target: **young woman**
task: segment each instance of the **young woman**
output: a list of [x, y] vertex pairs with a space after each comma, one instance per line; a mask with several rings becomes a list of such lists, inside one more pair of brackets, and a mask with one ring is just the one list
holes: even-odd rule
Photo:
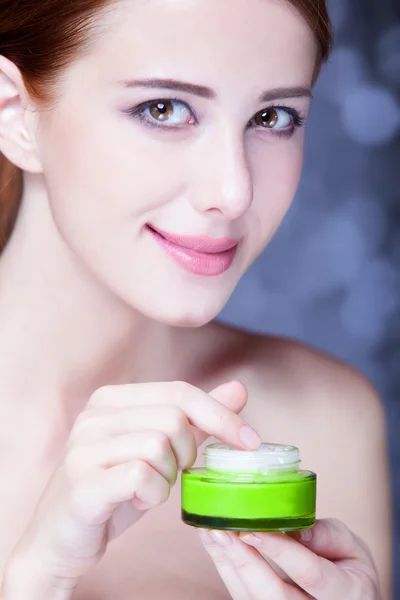
[[[291, 341], [252, 335], [212, 323], [245, 271], [269, 242], [293, 200], [301, 170], [305, 124], [315, 81], [331, 46], [329, 20], [323, 0], [2, 0], [0, 7], [0, 150], [2, 154], [1, 201], [3, 248], [0, 263], [0, 461], [0, 556], [3, 600], [211, 599], [258, 600], [367, 600], [390, 599], [390, 511], [384, 418], [380, 401], [366, 380], [347, 366]], [[181, 523], [177, 473], [195, 462], [199, 446], [212, 437], [241, 449], [257, 449], [261, 439], [300, 446], [305, 466], [319, 473], [319, 519], [310, 536], [265, 535], [251, 538], [222, 532], [199, 532]]]

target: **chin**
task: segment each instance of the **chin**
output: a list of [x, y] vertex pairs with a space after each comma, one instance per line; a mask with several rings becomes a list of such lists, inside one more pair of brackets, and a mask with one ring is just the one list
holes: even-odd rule
[[215, 319], [219, 312], [199, 310], [198, 312], [193, 310], [189, 310], [176, 314], [165, 315], [167, 314], [160, 315], [154, 319], [159, 322], [172, 327], [189, 328], [199, 328], [207, 324]]
[[146, 272], [142, 272], [130, 278], [127, 276], [119, 277], [113, 281], [103, 279], [103, 284], [112, 294], [135, 314], [139, 314], [148, 319], [172, 327], [199, 328], [214, 320], [222, 310], [231, 296], [237, 284], [239, 278], [236, 273], [227, 274], [223, 277], [195, 278], [179, 273], [153, 270], [149, 267]]
[[202, 318], [195, 315], [186, 315], [176, 320], [172, 320], [168, 323], [166, 323], [172, 327], [183, 328], [198, 328], [202, 327], [210, 322], [214, 320], [217, 315], [214, 315], [208, 318]]
[[214, 320], [219, 314], [226, 302], [212, 302], [205, 300], [197, 300], [197, 301], [184, 303], [181, 301], [174, 304], [168, 303], [168, 305], [158, 306], [131, 306], [135, 311], [139, 310], [142, 314], [150, 319], [171, 327], [190, 328], [199, 328]]

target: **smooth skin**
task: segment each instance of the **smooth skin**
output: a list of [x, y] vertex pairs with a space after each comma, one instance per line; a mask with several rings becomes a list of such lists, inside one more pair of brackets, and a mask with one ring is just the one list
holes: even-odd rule
[[[294, 342], [245, 333], [213, 322], [246, 270], [269, 242], [293, 200], [301, 170], [306, 119], [317, 51], [312, 31], [285, 0], [124, 0], [97, 18], [99, 27], [84, 54], [67, 68], [56, 85], [57, 97], [46, 107], [34, 103], [16, 66], [0, 56], [0, 151], [24, 171], [24, 193], [16, 229], [0, 260], [0, 470], [0, 564], [3, 574], [2, 600], [23, 599], [124, 600], [130, 598], [199, 600], [316, 598], [320, 600], [378, 600], [378, 573], [382, 600], [390, 600], [390, 501], [385, 422], [380, 400], [368, 382], [351, 368]], [[318, 515], [320, 520], [309, 543], [284, 536], [261, 536], [262, 547], [228, 535], [231, 545], [202, 543], [197, 532], [180, 521], [179, 471], [200, 457], [204, 444], [219, 439], [239, 448], [255, 448], [260, 440], [299, 446], [306, 467], [319, 473]], [[208, 278], [185, 271], [168, 257], [148, 233], [147, 223], [176, 234], [228, 237], [241, 240], [233, 265], [222, 275]], [[153, 109], [161, 101], [167, 102], [171, 118], [158, 123]], [[267, 109], [274, 111], [266, 127], [256, 115]], [[367, 543], [378, 569], [365, 549]], [[176, 86], [171, 79], [191, 84]]]

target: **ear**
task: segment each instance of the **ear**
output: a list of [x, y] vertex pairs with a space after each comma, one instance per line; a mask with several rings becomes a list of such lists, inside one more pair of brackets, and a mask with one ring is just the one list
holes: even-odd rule
[[10, 161], [22, 170], [33, 173], [41, 173], [42, 169], [34, 136], [35, 122], [33, 108], [20, 71], [13, 63], [4, 57], [0, 55], [0, 151]]

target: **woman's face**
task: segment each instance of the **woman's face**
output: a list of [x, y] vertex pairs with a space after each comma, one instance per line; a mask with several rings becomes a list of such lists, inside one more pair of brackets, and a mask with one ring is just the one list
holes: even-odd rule
[[198, 326], [214, 318], [225, 304], [244, 272], [269, 242], [285, 214], [296, 191], [301, 169], [305, 121], [310, 103], [309, 93], [316, 59], [316, 46], [311, 30], [288, 2], [277, 0], [125, 0], [104, 17], [103, 30], [88, 53], [70, 66], [60, 82], [60, 98], [39, 129], [39, 148], [55, 226], [64, 241], [102, 285], [137, 310], [154, 319], [174, 325]]

